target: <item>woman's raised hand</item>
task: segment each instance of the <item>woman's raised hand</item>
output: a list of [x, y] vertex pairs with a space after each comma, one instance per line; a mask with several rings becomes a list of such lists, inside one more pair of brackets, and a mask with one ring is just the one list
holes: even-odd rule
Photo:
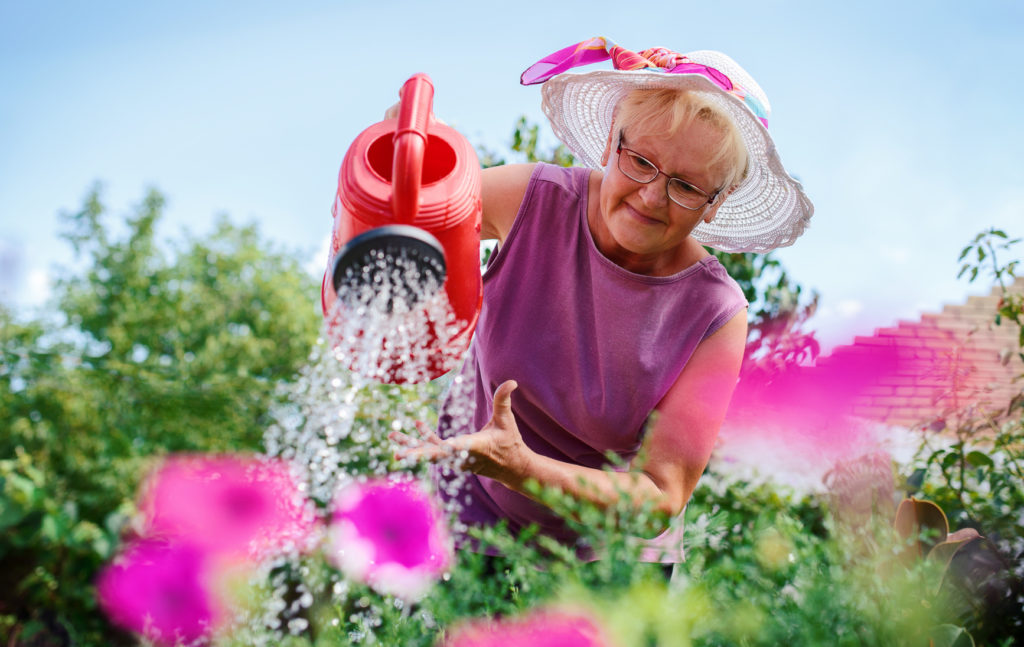
[[495, 392], [493, 399], [493, 413], [491, 419], [482, 429], [473, 433], [442, 439], [424, 425], [418, 424], [422, 441], [400, 432], [392, 432], [388, 437], [397, 444], [396, 458], [437, 462], [460, 454], [464, 455], [461, 466], [477, 474], [491, 478], [506, 484], [519, 483], [530, 476], [530, 464], [534, 454], [524, 443], [511, 409], [511, 394], [517, 387], [517, 382], [510, 380], [501, 384]]

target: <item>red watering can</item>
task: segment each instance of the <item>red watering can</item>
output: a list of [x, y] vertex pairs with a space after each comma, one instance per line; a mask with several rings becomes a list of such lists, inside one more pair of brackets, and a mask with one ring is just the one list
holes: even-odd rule
[[[432, 118], [433, 85], [427, 74], [415, 74], [402, 87], [399, 117], [374, 124], [357, 136], [343, 158], [333, 210], [332, 264], [322, 282], [322, 303], [324, 314], [347, 318], [359, 316], [360, 310], [352, 295], [385, 286], [389, 293], [385, 308], [391, 312], [416, 311], [427, 292], [439, 285], [444, 289], [458, 329], [453, 335], [451, 325], [442, 336], [435, 328], [428, 333], [425, 377], [432, 379], [450, 370], [468, 345], [483, 301], [479, 251], [481, 219], [481, 168], [473, 147], [456, 131]], [[392, 355], [376, 377], [394, 383], [410, 381]], [[410, 285], [394, 286], [395, 276]]]

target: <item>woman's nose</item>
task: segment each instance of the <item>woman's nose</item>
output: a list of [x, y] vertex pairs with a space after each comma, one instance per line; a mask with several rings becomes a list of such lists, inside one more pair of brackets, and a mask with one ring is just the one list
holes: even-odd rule
[[668, 201], [666, 184], [667, 179], [660, 175], [650, 182], [641, 186], [640, 191], [640, 195], [645, 204], [652, 207], [658, 207], [666, 205]]

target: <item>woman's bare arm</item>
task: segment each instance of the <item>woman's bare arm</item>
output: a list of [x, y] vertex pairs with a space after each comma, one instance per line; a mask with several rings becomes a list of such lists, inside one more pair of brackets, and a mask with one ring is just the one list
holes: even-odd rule
[[502, 244], [511, 227], [518, 212], [531, 176], [536, 164], [513, 164], [487, 168], [482, 171], [482, 221], [481, 240], [497, 239]]
[[468, 451], [467, 466], [475, 473], [497, 480], [511, 489], [528, 495], [526, 483], [532, 480], [602, 506], [614, 505], [625, 492], [638, 508], [650, 501], [657, 511], [669, 516], [678, 515], [689, 499], [709, 459], [737, 379], [746, 337], [746, 311], [742, 310], [721, 328], [699, 345], [687, 365], [656, 409], [657, 413], [645, 438], [644, 449], [626, 472], [613, 472], [571, 464], [543, 456], [529, 449], [522, 440], [511, 410], [511, 397], [517, 385], [514, 381], [504, 382], [495, 393], [492, 419], [480, 431], [443, 440], [433, 437], [427, 444], [419, 445], [398, 433], [391, 436], [404, 446], [399, 456], [436, 460], [462, 450]]

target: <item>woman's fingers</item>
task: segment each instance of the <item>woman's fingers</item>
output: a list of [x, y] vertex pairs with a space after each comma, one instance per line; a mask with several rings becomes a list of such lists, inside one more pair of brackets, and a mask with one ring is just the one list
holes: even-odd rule
[[433, 462], [438, 461], [450, 456], [454, 453], [451, 447], [444, 445], [439, 446], [435, 445], [420, 444], [416, 446], [399, 447], [395, 452], [395, 458], [399, 460], [409, 460], [415, 462], [425, 460]]
[[399, 431], [390, 432], [387, 437], [396, 444], [395, 458], [399, 460], [410, 460], [416, 462], [421, 460], [440, 461], [457, 453], [458, 447], [454, 438], [446, 440], [439, 437], [428, 424], [422, 421], [416, 421], [415, 426], [418, 433], [414, 435]]
[[522, 443], [511, 407], [511, 394], [518, 386], [515, 380], [504, 381], [495, 391], [493, 398], [493, 415], [490, 423], [478, 432], [441, 439], [428, 424], [419, 421], [415, 424], [419, 437], [401, 432], [393, 432], [388, 435], [396, 444], [395, 458], [401, 460], [437, 462], [456, 459], [462, 468], [468, 468], [475, 472], [486, 475], [501, 473], [520, 451]]
[[405, 433], [397, 431], [393, 431], [388, 434], [389, 440], [402, 447], [410, 447], [419, 445], [422, 442]]
[[394, 442], [403, 446], [414, 446], [425, 443], [439, 445], [444, 441], [433, 431], [431, 427], [424, 422], [416, 420], [415, 425], [418, 433], [418, 437], [401, 431], [393, 431], [388, 434], [388, 438]]
[[442, 443], [442, 440], [427, 423], [417, 420], [415, 424], [419, 432], [422, 439], [427, 442], [433, 444], [438, 445]]
[[511, 407], [511, 394], [519, 386], [515, 380], [507, 380], [500, 385], [496, 390], [493, 397], [493, 408], [492, 421], [503, 428], [507, 428], [510, 424], [514, 424], [514, 418]]

